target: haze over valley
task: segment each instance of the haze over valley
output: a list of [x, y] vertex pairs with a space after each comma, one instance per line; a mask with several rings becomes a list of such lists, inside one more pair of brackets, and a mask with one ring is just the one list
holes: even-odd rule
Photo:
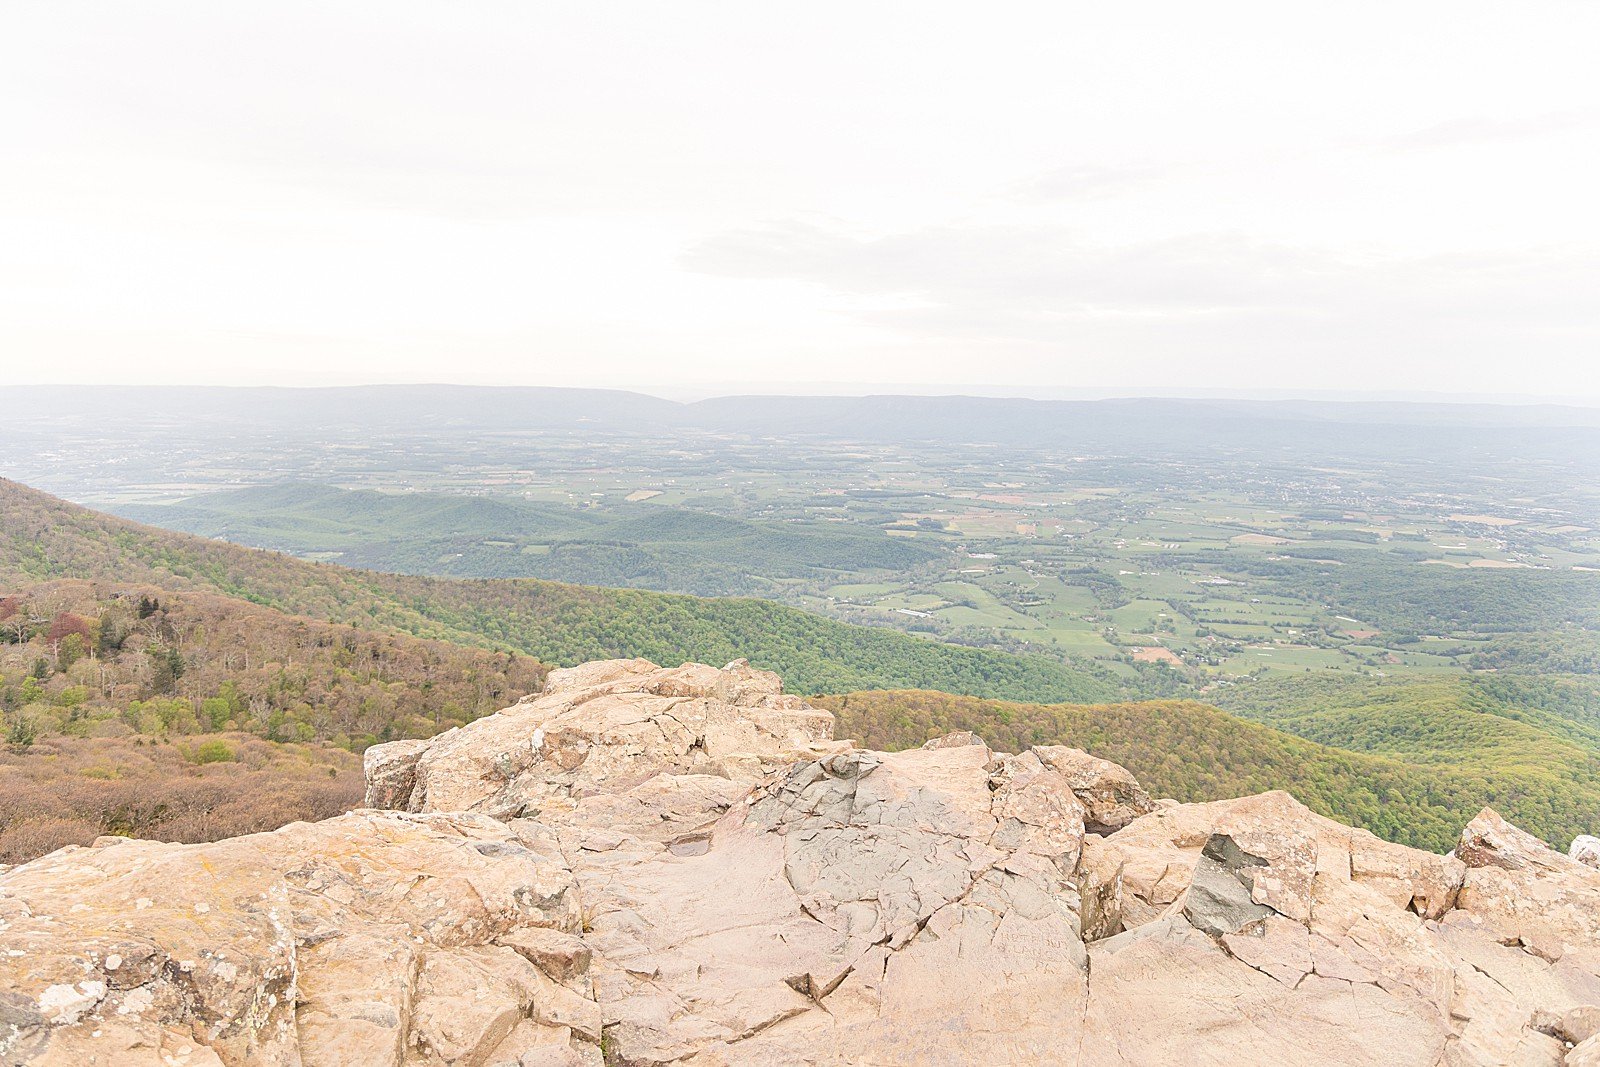
[[1600, 1067], [1600, 170], [1600, 3], [1535, 3], [907, 4], [240, 2], [10, 4], [0, 42], [0, 806], [0, 1067], [1257, 1067]]
[[[342, 625], [482, 648], [538, 671], [611, 655], [716, 662], [745, 656], [799, 692], [836, 694], [863, 733], [889, 745], [914, 744], [953, 725], [1025, 744], [1077, 737], [1076, 712], [1011, 712], [936, 696], [867, 699], [849, 693], [918, 689], [1033, 705], [1190, 701], [1191, 729], [1254, 730], [1250, 758], [1188, 743], [1167, 788], [1179, 796], [1232, 795], [1241, 775], [1263, 788], [1287, 784], [1320, 809], [1406, 841], [1443, 847], [1457, 822], [1491, 802], [1556, 838], [1600, 820], [1589, 791], [1600, 741], [1600, 417], [1586, 408], [1181, 400], [1050, 402], [954, 397], [738, 397], [684, 404], [628, 392], [393, 387], [350, 390], [12, 389], [5, 399], [24, 414], [0, 431], [16, 482], [9, 525], [16, 532], [23, 499], [47, 508], [12, 546], [15, 670], [36, 676], [25, 693], [10, 674], [7, 714], [44, 738], [126, 731], [179, 743], [217, 729], [349, 749], [450, 728], [533, 684], [491, 666], [472, 699], [399, 693], [334, 714], [349, 667], [294, 656], [297, 685], [240, 703], [238, 682], [196, 622], [147, 634], [140, 663], [178, 656], [178, 674], [146, 667], [83, 684], [89, 661], [62, 664], [62, 618], [80, 619], [92, 643], [136, 588], [169, 613], [197, 590]], [[26, 482], [145, 528], [37, 501]], [[1304, 742], [1326, 747], [1331, 764], [1266, 754]], [[1126, 737], [1107, 741], [1131, 767], [1146, 762]], [[1135, 710], [1135, 737], [1172, 714]], [[1378, 808], [1370, 776], [1395, 782]], [[1360, 771], [1330, 769], [1360, 758], [1387, 761]], [[219, 554], [221, 541], [268, 553]]]

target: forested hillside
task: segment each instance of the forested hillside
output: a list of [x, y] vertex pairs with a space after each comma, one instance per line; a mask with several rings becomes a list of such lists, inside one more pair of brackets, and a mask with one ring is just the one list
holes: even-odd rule
[[35, 731], [86, 736], [180, 736], [206, 731], [242, 731], [273, 741], [323, 741], [357, 751], [374, 742], [429, 735], [499, 709], [540, 688], [546, 668], [534, 658], [298, 617], [208, 592], [167, 590], [145, 585], [61, 580], [22, 588], [0, 598], [0, 706], [11, 732]]
[[0, 581], [27, 583], [65, 577], [148, 583], [162, 588], [208, 590], [314, 618], [530, 655], [547, 664], [566, 665], [593, 659], [640, 656], [664, 663], [695, 661], [722, 663], [741, 657], [780, 674], [794, 693], [916, 687], [1005, 698], [1063, 701], [1112, 699], [1119, 693], [1116, 684], [1054, 660], [930, 642], [893, 631], [846, 625], [776, 603], [743, 599], [707, 599], [642, 591], [595, 588], [532, 580], [450, 580], [359, 571], [147, 527], [84, 509], [10, 481], [0, 480]]
[[275, 829], [289, 822], [327, 818], [359, 805], [364, 791], [360, 757], [346, 750], [319, 744], [270, 742], [240, 733], [211, 733], [162, 739], [136, 735], [121, 737], [42, 736], [28, 746], [0, 743], [0, 864], [22, 862], [69, 844], [85, 845], [106, 834], [195, 842]]
[[[260, 772], [274, 766], [297, 782], [320, 760], [325, 778], [347, 782], [337, 754], [284, 760], [248, 745], [249, 738], [360, 749], [378, 739], [430, 734], [507, 704], [538, 685], [547, 666], [615, 656], [718, 663], [741, 657], [780, 672], [792, 693], [850, 693], [820, 699], [840, 715], [839, 733], [878, 747], [905, 747], [952, 729], [973, 729], [1001, 749], [1065, 742], [1125, 764], [1155, 792], [1190, 801], [1286, 787], [1314, 808], [1405, 843], [1445, 849], [1461, 825], [1486, 802], [1552, 841], [1600, 828], [1600, 683], [1585, 675], [1538, 676], [1508, 672], [1402, 680], [1294, 673], [1223, 686], [1213, 693], [1228, 711], [1190, 701], [1115, 703], [1116, 686], [1053, 661], [923, 641], [900, 633], [845, 625], [764, 600], [720, 600], [526, 580], [450, 580], [360, 571], [153, 529], [88, 511], [13, 483], [0, 483], [0, 698], [10, 750], [55, 753], [3, 781], [28, 800], [7, 803], [9, 832], [16, 841], [79, 840], [94, 827], [133, 825], [152, 833], [167, 815], [134, 813], [108, 786], [106, 807], [85, 809], [70, 829], [49, 822], [68, 816], [38, 803], [42, 767], [77, 767], [71, 774], [119, 782], [164, 768], [180, 777], [255, 781], [236, 767], [251, 750]], [[290, 790], [305, 813], [332, 802], [320, 787]], [[199, 810], [231, 810], [223, 800]]]
[[1498, 654], [1514, 660], [1517, 649], [1530, 640], [1565, 645], [1568, 635], [1579, 638], [1584, 648], [1593, 648], [1592, 631], [1600, 629], [1600, 573], [1560, 569], [1507, 568], [1476, 569], [1418, 565], [1436, 550], [1391, 548], [1384, 556], [1323, 543], [1278, 546], [1273, 557], [1239, 557], [1212, 550], [1182, 555], [1186, 562], [1292, 582], [1306, 594], [1382, 630], [1414, 639], [1422, 635], [1521, 635]]
[[1438, 851], [1449, 850], [1464, 824], [1486, 803], [1546, 840], [1565, 842], [1600, 825], [1600, 764], [1581, 750], [1557, 743], [1546, 748], [1550, 763], [1492, 767], [1487, 760], [1462, 764], [1420, 762], [1337, 749], [1238, 718], [1192, 700], [1080, 706], [1021, 704], [925, 692], [864, 692], [818, 699], [838, 716], [838, 736], [856, 738], [871, 747], [900, 750], [953, 730], [973, 730], [998, 750], [1016, 751], [1037, 744], [1069, 744], [1128, 767], [1152, 794], [1187, 801], [1223, 799], [1271, 789], [1287, 789], [1313, 810], [1368, 829], [1386, 839]]
[[1600, 633], [1569, 628], [1555, 633], [1508, 634], [1498, 637], [1484, 649], [1473, 654], [1468, 664], [1476, 670], [1496, 670], [1507, 669], [1565, 674], [1600, 675]]
[[1592, 763], [1600, 752], [1600, 679], [1505, 673], [1413, 679], [1369, 679], [1333, 675], [1269, 678], [1217, 692], [1215, 702], [1230, 712], [1315, 741], [1406, 760], [1493, 772]]
[[777, 580], [831, 574], [854, 576], [910, 568], [941, 554], [927, 544], [889, 536], [879, 529], [836, 524], [745, 521], [679, 508], [632, 504], [602, 512], [578, 506], [440, 493], [393, 494], [309, 484], [283, 484], [201, 495], [173, 505], [134, 505], [120, 509], [125, 516], [171, 529], [299, 554], [335, 557], [341, 565], [410, 574], [510, 578], [530, 577], [592, 585], [622, 586], [705, 595], [771, 593]]
[[15, 588], [0, 597], [0, 863], [22, 861], [67, 844], [86, 844], [105, 833], [189, 841], [210, 840], [338, 814], [361, 799], [360, 751], [375, 741], [430, 735], [506, 706], [543, 683], [544, 665], [528, 657], [298, 617], [201, 590], [172, 591], [142, 584], [62, 580]]

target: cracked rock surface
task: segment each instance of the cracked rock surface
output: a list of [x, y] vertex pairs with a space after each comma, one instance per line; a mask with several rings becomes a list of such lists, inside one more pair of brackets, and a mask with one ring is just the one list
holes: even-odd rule
[[865, 751], [832, 739], [832, 717], [780, 692], [776, 677], [738, 662], [723, 669], [614, 660], [553, 673], [542, 695], [436, 738], [378, 746], [367, 753], [368, 810], [201, 846], [107, 839], [0, 872], [0, 1064], [465, 1065], [472, 1067], [767, 1064], [1600, 1064], [1600, 870], [1548, 847], [1485, 809], [1447, 857], [1394, 845], [1314, 814], [1283, 792], [1205, 804], [1154, 803], [1123, 768], [1061, 745], [1003, 756], [966, 733], [897, 754]]

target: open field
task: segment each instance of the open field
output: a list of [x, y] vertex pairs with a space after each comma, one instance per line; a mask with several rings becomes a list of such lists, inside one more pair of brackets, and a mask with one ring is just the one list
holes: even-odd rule
[[1157, 426], [1143, 438], [1061, 448], [1020, 443], [1004, 428], [989, 442], [950, 444], [847, 429], [767, 436], [765, 424], [754, 432], [532, 429], [475, 436], [410, 428], [326, 442], [315, 432], [185, 438], [171, 427], [115, 467], [99, 462], [110, 446], [90, 429], [40, 442], [18, 437], [10, 455], [50, 454], [49, 478], [71, 497], [160, 525], [365, 569], [465, 577], [540, 577], [587, 584], [774, 599], [846, 621], [905, 630], [925, 638], [1092, 661], [1120, 675], [1203, 687], [1212, 678], [1328, 671], [1379, 676], [1466, 670], [1509, 641], [1592, 628], [1600, 611], [1600, 500], [1584, 449], [1559, 444], [1526, 455], [1461, 444], [1458, 455], [1418, 454], [1409, 444], [1338, 436], [1291, 450], [1172, 443]]

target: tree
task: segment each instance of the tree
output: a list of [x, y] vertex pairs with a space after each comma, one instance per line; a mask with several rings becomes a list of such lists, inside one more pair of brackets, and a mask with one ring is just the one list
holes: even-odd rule
[[156, 693], [170, 693], [175, 690], [176, 684], [185, 672], [185, 664], [181, 651], [174, 645], [157, 645], [148, 649], [147, 654], [152, 668], [151, 688]]
[[201, 765], [219, 762], [230, 762], [234, 760], [236, 755], [234, 749], [224, 741], [217, 739], [201, 742], [193, 754], [193, 761]]
[[25, 751], [33, 745], [38, 735], [38, 727], [32, 718], [26, 715], [18, 714], [11, 723], [7, 733], [7, 742], [17, 751]]
[[64, 672], [87, 655], [88, 649], [86, 640], [82, 634], [74, 632], [66, 635], [57, 646], [57, 653], [58, 669]]

